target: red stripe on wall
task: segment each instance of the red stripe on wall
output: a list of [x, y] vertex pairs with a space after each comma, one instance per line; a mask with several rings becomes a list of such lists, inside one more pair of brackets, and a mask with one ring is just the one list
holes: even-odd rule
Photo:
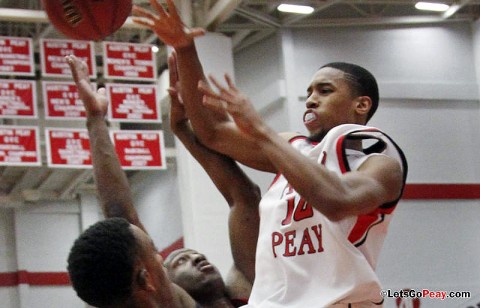
[[18, 279], [18, 273], [16, 272], [10, 272], [8, 273], [0, 273], [0, 287], [10, 287], [15, 286], [19, 284]]
[[24, 270], [17, 271], [19, 272], [0, 273], [0, 287], [11, 287], [16, 286], [20, 284], [26, 284], [34, 286], [67, 286], [71, 284], [67, 272], [28, 272]]
[[407, 184], [403, 194], [402, 199], [416, 199], [420, 200], [439, 199], [480, 199], [480, 184]]
[[[33, 286], [67, 286], [71, 285], [71, 283], [67, 272], [29, 272], [25, 270], [20, 270], [16, 272], [12, 272], [0, 273], [0, 287], [13, 287], [17, 286], [21, 284], [25, 284]], [[167, 247], [160, 252], [159, 252], [162, 256], [164, 258], [173, 251], [184, 247], [183, 237], [177, 240]]]
[[180, 238], [158, 253], [165, 259], [172, 251], [182, 248], [184, 248], [184, 244], [183, 237]]

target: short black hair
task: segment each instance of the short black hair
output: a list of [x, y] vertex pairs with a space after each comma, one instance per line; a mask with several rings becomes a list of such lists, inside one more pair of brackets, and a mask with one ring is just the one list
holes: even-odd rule
[[137, 249], [137, 243], [128, 221], [121, 218], [110, 218], [94, 224], [84, 231], [74, 243], [68, 258], [68, 270], [71, 282], [78, 296], [90, 305], [98, 307], [102, 307], [121, 303], [127, 300], [132, 294], [132, 285]]
[[341, 62], [333, 62], [320, 67], [322, 68], [329, 67], [337, 69], [342, 71], [348, 75], [347, 79], [350, 83], [354, 91], [356, 91], [359, 96], [367, 96], [371, 98], [372, 102], [372, 106], [367, 115], [367, 122], [369, 121], [376, 111], [378, 107], [379, 101], [379, 92], [377, 83], [375, 77], [369, 71], [362, 67], [358, 65], [349, 63]]

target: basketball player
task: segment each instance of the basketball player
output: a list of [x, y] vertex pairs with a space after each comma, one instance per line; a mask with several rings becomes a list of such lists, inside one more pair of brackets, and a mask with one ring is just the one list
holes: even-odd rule
[[[187, 114], [199, 140], [207, 146], [253, 168], [278, 174], [274, 182], [260, 203], [261, 222], [257, 250], [255, 281], [249, 303], [250, 307], [367, 307], [381, 305], [380, 284], [374, 271], [392, 213], [402, 193], [406, 178], [407, 166], [402, 152], [391, 139], [379, 130], [365, 125], [378, 107], [379, 94], [376, 81], [372, 74], [360, 66], [347, 63], [331, 63], [323, 66], [315, 73], [307, 87], [307, 98], [303, 120], [310, 134], [308, 137], [292, 133], [277, 134], [263, 121], [250, 102], [235, 86], [229, 76], [225, 77], [227, 86], [222, 86], [214, 77], [209, 78], [218, 92], [213, 91], [206, 82], [193, 42], [193, 37], [202, 33], [185, 29], [171, 0], [166, 0], [169, 12], [165, 12], [155, 1], [150, 0], [159, 15], [156, 15], [136, 7], [133, 12], [139, 16], [138, 22], [150, 28], [166, 43], [176, 50], [181, 87], [181, 93]], [[200, 91], [195, 91], [197, 83]]]
[[[172, 254], [163, 265], [162, 259], [139, 219], [135, 210], [127, 178], [122, 170], [109, 136], [105, 118], [108, 104], [103, 87], [96, 93], [91, 89], [86, 64], [70, 55], [67, 59], [87, 112], [87, 121], [96, 183], [103, 211], [107, 219], [95, 224], [81, 234], [73, 246], [68, 259], [68, 269], [73, 286], [80, 298], [91, 305], [101, 307], [234, 307], [240, 303], [231, 299], [245, 299], [249, 296], [254, 268], [255, 247], [258, 230], [258, 212], [259, 190], [241, 171], [233, 161], [199, 146], [193, 138], [177, 94], [175, 86], [169, 91], [172, 95], [172, 112], [171, 121], [177, 134], [198, 161], [202, 164], [228, 201], [231, 208], [230, 232], [232, 241], [232, 252], [234, 256], [234, 267], [230, 273], [226, 285], [217, 269], [202, 254], [190, 249], [179, 250]], [[235, 183], [234, 187], [224, 186], [227, 181]], [[173, 85], [177, 83], [172, 74], [171, 81]], [[244, 305], [245, 300], [239, 302]]]

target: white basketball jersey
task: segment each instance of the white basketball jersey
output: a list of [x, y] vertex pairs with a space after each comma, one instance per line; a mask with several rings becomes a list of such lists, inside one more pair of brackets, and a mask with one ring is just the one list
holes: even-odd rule
[[[353, 216], [334, 222], [312, 207], [291, 187], [282, 175], [278, 175], [260, 203], [260, 229], [256, 255], [256, 276], [248, 307], [288, 307], [305, 308], [337, 306], [368, 307], [376, 303], [381, 305], [383, 299], [380, 295], [380, 284], [375, 271], [377, 259], [384, 240], [389, 222], [397, 201], [382, 206], [367, 215]], [[398, 160], [402, 167], [406, 178], [407, 167], [403, 154], [391, 139], [376, 128], [348, 124], [334, 127], [319, 144], [309, 142], [306, 137], [299, 136], [292, 139], [291, 144], [306, 156], [338, 174], [355, 170], [371, 155], [388, 155]], [[346, 140], [362, 140], [363, 152], [346, 149]]]

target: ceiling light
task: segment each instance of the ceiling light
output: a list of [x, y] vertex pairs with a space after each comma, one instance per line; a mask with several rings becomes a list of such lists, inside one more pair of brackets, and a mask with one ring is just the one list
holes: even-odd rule
[[449, 9], [449, 5], [441, 3], [421, 2], [419, 2], [415, 4], [415, 8], [419, 9], [420, 10], [426, 10], [430, 11], [443, 12], [448, 10]]
[[152, 46], [151, 49], [153, 53], [155, 53], [159, 52], [159, 47], [155, 46]]
[[313, 13], [314, 9], [310, 6], [298, 5], [286, 4], [282, 4], [278, 6], [277, 9], [278, 10], [282, 12], [292, 13], [303, 14], [309, 14]]

